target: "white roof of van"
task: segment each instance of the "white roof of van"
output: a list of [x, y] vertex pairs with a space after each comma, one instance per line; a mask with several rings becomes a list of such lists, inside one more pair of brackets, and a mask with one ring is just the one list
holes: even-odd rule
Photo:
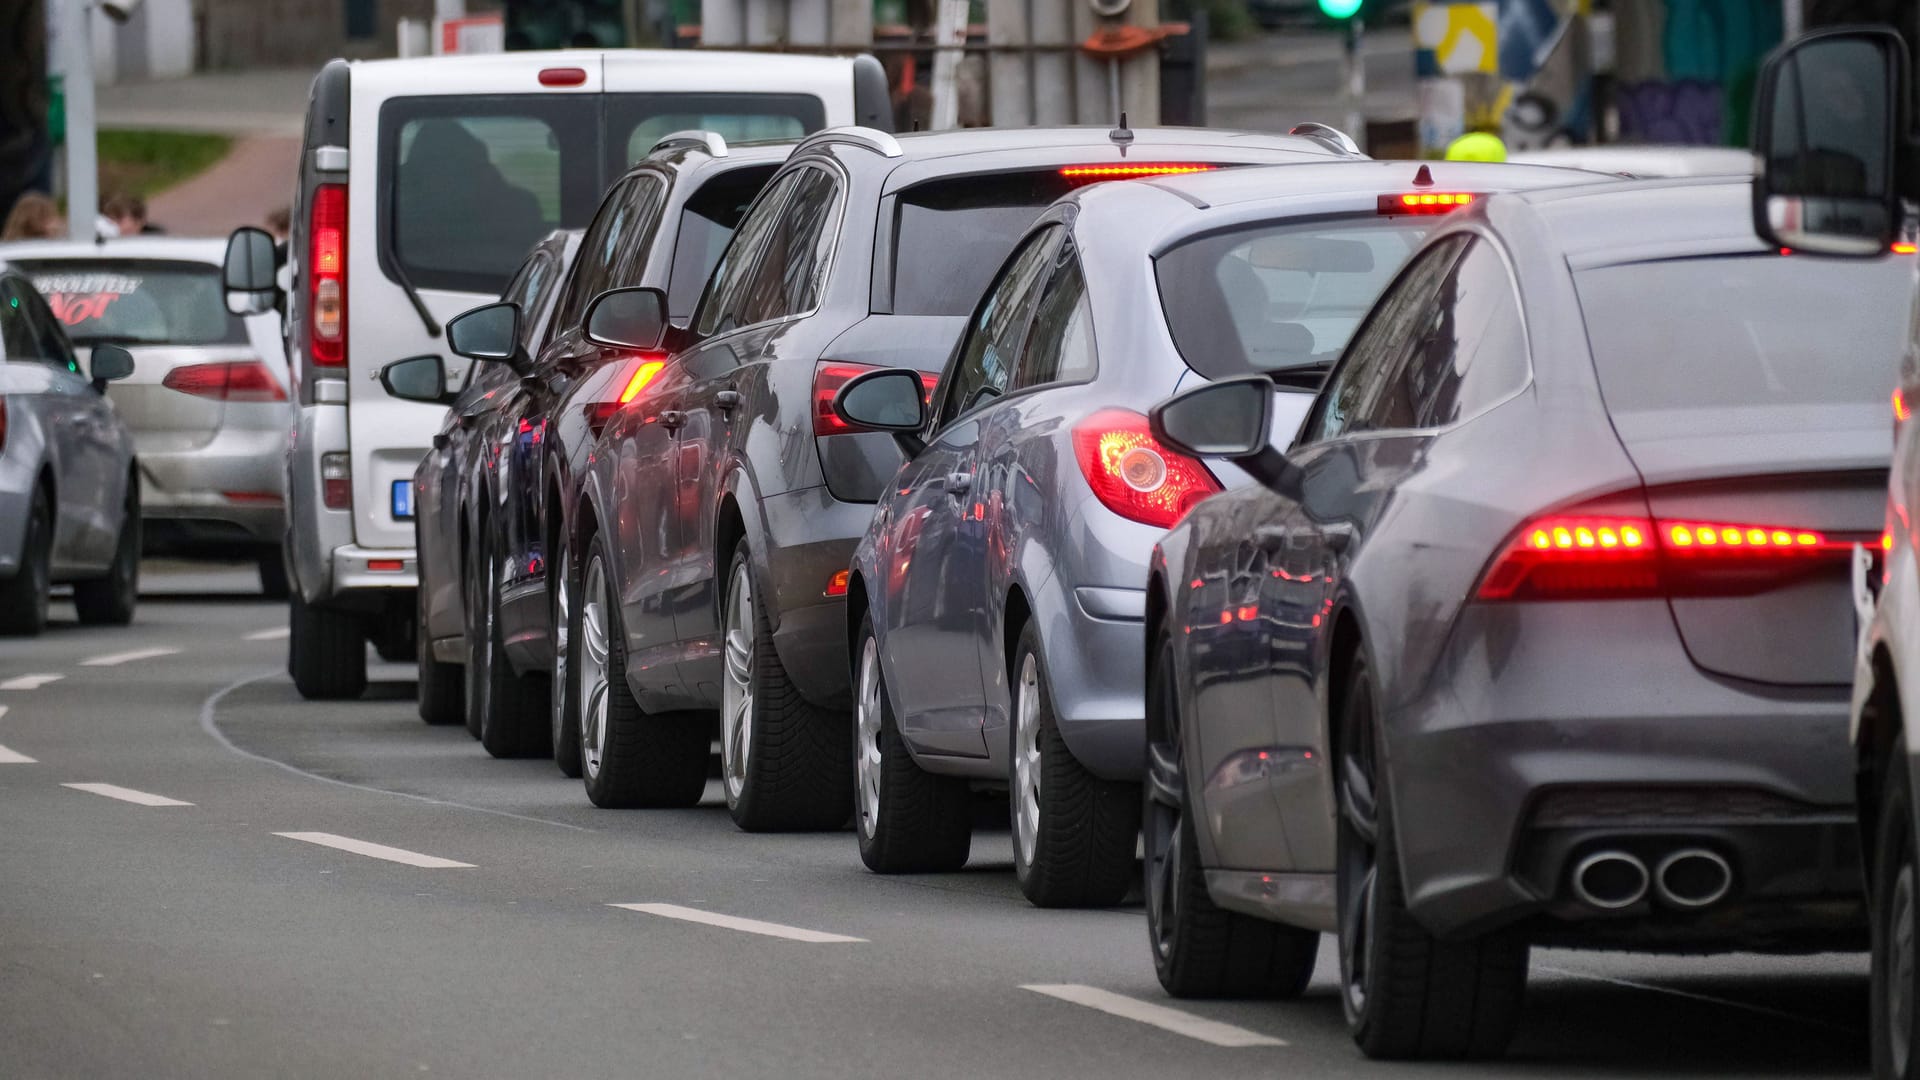
[[[811, 93], [852, 99], [851, 58], [697, 49], [576, 49], [358, 61], [352, 65], [354, 94], [385, 96], [483, 93], [706, 92], [758, 93]], [[590, 74], [586, 85], [550, 87], [539, 84], [539, 71], [551, 68], [583, 68]]]

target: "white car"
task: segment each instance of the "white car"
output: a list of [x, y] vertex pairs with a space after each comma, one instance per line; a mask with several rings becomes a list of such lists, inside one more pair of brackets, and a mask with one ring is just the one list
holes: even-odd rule
[[1682, 177], [1752, 175], [1755, 164], [1753, 155], [1746, 150], [1730, 147], [1646, 144], [1608, 144], [1595, 146], [1554, 148], [1511, 153], [1508, 158], [1509, 162], [1568, 167], [1645, 179]]

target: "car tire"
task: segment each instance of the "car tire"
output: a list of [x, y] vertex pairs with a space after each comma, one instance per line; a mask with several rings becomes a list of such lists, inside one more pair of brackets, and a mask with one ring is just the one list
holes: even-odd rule
[[544, 676], [516, 674], [504, 649], [499, 622], [499, 588], [501, 562], [498, 550], [489, 544], [474, 587], [475, 606], [469, 606], [466, 639], [468, 654], [468, 729], [476, 732], [483, 747], [494, 758], [540, 757], [551, 751], [544, 725], [548, 709], [542, 695]]
[[53, 503], [50, 492], [43, 486], [37, 489], [29, 508], [20, 564], [13, 577], [0, 582], [0, 636], [36, 636], [44, 630], [48, 620], [51, 583], [51, 550], [54, 528]]
[[1408, 910], [1398, 855], [1390, 788], [1380, 769], [1379, 728], [1367, 658], [1363, 651], [1352, 661], [1334, 754], [1337, 809], [1337, 873], [1342, 1001], [1350, 1032], [1363, 1053], [1374, 1059], [1485, 1059], [1503, 1054], [1517, 1026], [1525, 994], [1529, 947], [1523, 935], [1508, 929], [1469, 938], [1438, 939], [1418, 923]]
[[1009, 726], [1012, 781], [1009, 792], [1016, 874], [1022, 893], [1037, 907], [1112, 906], [1124, 900], [1136, 877], [1135, 855], [1140, 826], [1141, 794], [1138, 785], [1101, 779], [1090, 772], [1073, 756], [1058, 729], [1037, 625], [1030, 620], [1023, 626], [1016, 646], [1010, 684], [1014, 717]]
[[577, 603], [579, 632], [570, 641], [574, 660], [569, 666], [579, 683], [582, 778], [589, 799], [595, 806], [609, 809], [643, 807], [667, 808], [696, 806], [706, 789], [713, 726], [711, 714], [699, 712], [644, 713], [626, 679], [626, 640], [613, 575], [602, 536], [593, 537]]
[[897, 727], [879, 658], [879, 647], [870, 618], [863, 619], [856, 647], [854, 747], [856, 830], [861, 858], [868, 869], [881, 874], [939, 872], [961, 869], [968, 860], [972, 837], [971, 794], [966, 780], [927, 772], [916, 764]]
[[132, 622], [137, 604], [141, 549], [141, 520], [137, 477], [129, 477], [121, 525], [117, 537], [113, 562], [105, 576], [76, 582], [73, 587], [74, 602], [79, 622], [83, 625], [127, 625]]
[[582, 746], [580, 730], [579, 683], [570, 652], [572, 642], [578, 638], [580, 621], [575, 600], [578, 587], [574, 579], [568, 543], [562, 539], [553, 555], [553, 573], [549, 583], [549, 631], [553, 668], [549, 699], [552, 754], [556, 765], [565, 776], [575, 779], [582, 778]]
[[741, 829], [752, 831], [839, 829], [846, 825], [852, 812], [853, 778], [850, 718], [846, 714], [812, 705], [801, 696], [775, 650], [769, 619], [755, 579], [747, 542], [742, 538], [730, 559], [720, 614], [723, 654], [721, 735], [722, 781], [730, 814]]
[[1871, 1052], [1874, 1076], [1894, 1080], [1916, 1080], [1920, 1075], [1920, 1048], [1915, 1037], [1920, 1034], [1920, 996], [1920, 965], [1916, 965], [1916, 928], [1920, 923], [1920, 853], [1916, 852], [1910, 767], [1904, 735], [1895, 740], [1881, 780], [1870, 889], [1872, 950], [1871, 1008]]
[[296, 593], [289, 600], [289, 650], [290, 672], [297, 691], [307, 700], [345, 700], [361, 697], [367, 685], [366, 639], [358, 618], [350, 613], [308, 604]]
[[275, 544], [261, 547], [256, 553], [257, 569], [263, 597], [272, 600], [284, 600], [290, 595], [290, 581], [281, 545]]
[[420, 719], [431, 725], [449, 725], [464, 721], [464, 673], [459, 665], [439, 661], [434, 654], [425, 611], [427, 591], [423, 584], [416, 592], [416, 630], [417, 704]]
[[1205, 884], [1193, 814], [1186, 811], [1191, 788], [1184, 775], [1183, 742], [1171, 641], [1161, 636], [1146, 690], [1151, 729], [1161, 735], [1149, 743], [1143, 812], [1146, 905], [1149, 940], [1158, 979], [1167, 993], [1179, 998], [1295, 998], [1305, 990], [1316, 966], [1320, 933], [1224, 909], [1215, 904]]

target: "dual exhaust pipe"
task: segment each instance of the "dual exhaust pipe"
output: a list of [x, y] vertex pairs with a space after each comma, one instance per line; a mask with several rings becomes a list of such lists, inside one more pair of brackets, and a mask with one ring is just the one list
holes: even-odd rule
[[1623, 910], [1641, 902], [1650, 892], [1666, 906], [1682, 910], [1700, 910], [1718, 903], [1732, 891], [1733, 872], [1726, 858], [1706, 848], [1683, 848], [1664, 856], [1651, 871], [1641, 858], [1625, 851], [1605, 850], [1588, 855], [1575, 866], [1572, 875], [1572, 892], [1582, 903], [1602, 911]]

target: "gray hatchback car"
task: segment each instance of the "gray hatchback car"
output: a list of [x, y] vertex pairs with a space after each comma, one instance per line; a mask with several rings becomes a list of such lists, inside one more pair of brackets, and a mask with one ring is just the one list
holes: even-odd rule
[[[1372, 300], [1441, 216], [1495, 191], [1599, 181], [1595, 174], [1539, 166], [1323, 160], [1088, 187], [1054, 204], [1024, 238], [976, 309], [922, 420], [906, 371], [891, 380], [910, 459], [888, 486], [853, 560], [847, 614], [856, 684], [856, 806], [863, 859], [878, 872], [940, 869], [965, 863], [970, 845], [969, 785], [1009, 784], [1016, 874], [1028, 899], [1044, 906], [1118, 903], [1133, 881], [1144, 753], [1141, 642], [1147, 561], [1155, 540], [1195, 503], [1244, 477], [1173, 452], [1149, 435], [1145, 408], [1183, 384], [1260, 372], [1276, 383], [1276, 426], [1289, 433]], [[870, 376], [867, 397], [880, 406], [888, 383]]]

